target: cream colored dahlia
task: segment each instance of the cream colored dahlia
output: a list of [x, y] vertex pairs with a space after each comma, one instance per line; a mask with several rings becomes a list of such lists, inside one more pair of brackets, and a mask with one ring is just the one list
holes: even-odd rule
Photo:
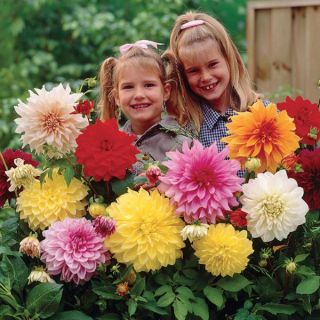
[[184, 225], [181, 219], [175, 214], [175, 208], [168, 199], [155, 190], [149, 193], [142, 188], [137, 192], [129, 189], [127, 193], [119, 197], [116, 202], [107, 208], [108, 213], [115, 219], [116, 225], [116, 230], [105, 242], [106, 246], [114, 256], [119, 263], [132, 264], [137, 272], [144, 271], [157, 270], [168, 265], [173, 265], [177, 258], [181, 258], [184, 244], [180, 233]]
[[73, 114], [75, 104], [82, 95], [81, 93], [72, 93], [69, 85], [64, 88], [61, 84], [48, 91], [43, 85], [42, 89], [35, 89], [36, 93], [29, 91], [30, 95], [26, 104], [19, 100], [19, 104], [14, 108], [20, 117], [14, 121], [17, 125], [16, 132], [22, 134], [22, 139], [23, 145], [30, 145], [30, 149], [35, 151], [39, 154], [46, 153], [51, 158], [60, 158], [65, 154], [75, 150], [76, 146], [76, 139], [80, 133], [80, 130], [88, 125], [88, 120], [80, 114]]
[[54, 171], [51, 179], [47, 176], [42, 186], [39, 181], [35, 181], [31, 186], [22, 191], [17, 199], [17, 210], [20, 214], [20, 218], [26, 221], [32, 230], [44, 229], [57, 221], [61, 221], [68, 217], [71, 218], [81, 218], [85, 213], [84, 209], [87, 204], [85, 198], [87, 196], [88, 188], [75, 178], [72, 179], [68, 187], [63, 176]]
[[246, 267], [249, 261], [248, 256], [253, 253], [252, 242], [247, 237], [247, 231], [236, 231], [232, 225], [220, 223], [216, 225], [210, 225], [207, 235], [193, 242], [193, 246], [195, 250], [195, 254], [199, 259], [199, 264], [204, 264], [206, 270], [216, 276], [232, 276], [236, 273], [242, 272]]
[[264, 242], [272, 241], [275, 238], [279, 240], [287, 238], [288, 234], [296, 230], [299, 225], [305, 223], [305, 216], [309, 209], [307, 204], [302, 198], [303, 194], [303, 190], [294, 179], [288, 178], [285, 170], [281, 170], [274, 174], [267, 172], [258, 174], [256, 178], [251, 180], [242, 186], [243, 194], [240, 199], [242, 206], [242, 211], [247, 213], [247, 219], [248, 223], [247, 228], [254, 238], [261, 237]]

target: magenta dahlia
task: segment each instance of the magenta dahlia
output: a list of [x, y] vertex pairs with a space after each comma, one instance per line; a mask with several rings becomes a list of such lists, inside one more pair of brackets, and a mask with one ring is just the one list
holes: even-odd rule
[[47, 230], [43, 231], [43, 235], [45, 239], [41, 242], [41, 261], [45, 263], [47, 270], [50, 275], [56, 275], [60, 274], [60, 281], [73, 282], [77, 284], [89, 281], [94, 274], [99, 264], [107, 262], [110, 257], [104, 246], [104, 238], [96, 233], [92, 223], [84, 218], [78, 219], [65, 218], [67, 219], [53, 223]]
[[304, 194], [303, 198], [306, 202], [311, 210], [315, 210], [320, 209], [320, 149], [313, 150], [315, 151], [303, 150], [299, 155], [298, 160], [302, 167], [303, 172], [289, 172], [289, 176], [293, 178], [297, 181], [298, 185], [304, 189]]
[[230, 206], [234, 206], [239, 205], [233, 193], [241, 190], [241, 184], [244, 180], [236, 175], [241, 166], [237, 160], [227, 160], [228, 149], [226, 148], [219, 153], [216, 145], [214, 144], [207, 148], [203, 147], [200, 142], [194, 140], [192, 148], [189, 148], [188, 143], [184, 142], [182, 152], [176, 151], [165, 154], [171, 159], [162, 163], [168, 167], [168, 171], [164, 177], [160, 177], [161, 182], [159, 189], [172, 199], [177, 208], [177, 212], [183, 213], [185, 220], [189, 223], [199, 220], [203, 223], [215, 223], [217, 218], [224, 218], [223, 210], [230, 210]]
[[[29, 164], [35, 167], [38, 167], [38, 162], [32, 159], [32, 155], [24, 152], [20, 150], [13, 151], [12, 149], [7, 149], [2, 153], [2, 157], [0, 159], [0, 207], [4, 207], [3, 206], [7, 200], [9, 200], [15, 196], [15, 193], [9, 191], [10, 186], [10, 182], [8, 181], [8, 177], [5, 172], [6, 171], [16, 166], [14, 160], [18, 158], [23, 159], [25, 164]], [[6, 165], [4, 165], [3, 160], [4, 160]]]

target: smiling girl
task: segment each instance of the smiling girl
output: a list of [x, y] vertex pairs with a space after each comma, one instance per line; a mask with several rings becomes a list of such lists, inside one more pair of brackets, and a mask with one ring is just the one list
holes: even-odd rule
[[[164, 63], [159, 55], [149, 46], [156, 47], [157, 43], [145, 40], [140, 40], [133, 44], [126, 44], [120, 47], [121, 56], [117, 59], [112, 57], [105, 60], [102, 64], [100, 71], [100, 96], [101, 119], [105, 120], [116, 117], [120, 109], [124, 113], [128, 120], [123, 127], [122, 130], [128, 133], [134, 133], [137, 137], [135, 143], [139, 150], [143, 153], [150, 155], [153, 160], [161, 161], [165, 159], [166, 152], [180, 148], [184, 140], [189, 139], [186, 136], [179, 134], [182, 130], [175, 119], [181, 117], [180, 112], [170, 95], [172, 87], [167, 78]], [[165, 104], [170, 117], [164, 110]]]

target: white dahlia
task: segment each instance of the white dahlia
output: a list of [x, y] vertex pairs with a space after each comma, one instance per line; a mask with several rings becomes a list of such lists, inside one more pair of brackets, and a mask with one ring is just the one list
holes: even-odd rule
[[248, 230], [254, 238], [261, 237], [264, 242], [272, 241], [275, 238], [279, 240], [285, 239], [289, 233], [295, 231], [297, 227], [305, 222], [305, 216], [309, 209], [307, 203], [302, 199], [303, 193], [303, 189], [297, 185], [296, 179], [288, 178], [286, 170], [281, 170], [274, 174], [267, 172], [258, 174], [256, 178], [251, 180], [242, 186], [243, 196], [241, 196], [240, 201], [242, 204], [242, 211], [247, 212]]
[[65, 89], [61, 84], [48, 91], [44, 86], [40, 89], [34, 89], [36, 93], [29, 91], [30, 95], [25, 104], [20, 99], [18, 106], [15, 106], [15, 110], [20, 117], [15, 120], [17, 125], [16, 132], [22, 134], [22, 138], [23, 146], [29, 144], [31, 149], [36, 151], [39, 154], [46, 152], [50, 158], [60, 158], [65, 154], [75, 150], [76, 146], [76, 139], [80, 133], [80, 130], [88, 125], [88, 120], [80, 114], [73, 114], [75, 104], [82, 95], [81, 93], [71, 93], [71, 88], [67, 85]]

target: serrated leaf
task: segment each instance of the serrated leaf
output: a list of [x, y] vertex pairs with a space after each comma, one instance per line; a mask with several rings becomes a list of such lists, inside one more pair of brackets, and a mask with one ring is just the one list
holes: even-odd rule
[[218, 289], [219, 288], [214, 288], [207, 286], [203, 291], [208, 300], [219, 308], [223, 307], [224, 299], [222, 290]]
[[163, 295], [165, 293], [169, 292], [173, 293], [172, 288], [172, 287], [168, 285], [164, 285], [160, 287], [155, 291], [154, 295], [155, 297]]
[[203, 320], [209, 320], [209, 311], [208, 306], [205, 300], [201, 298], [196, 298], [196, 302], [192, 304], [192, 306], [193, 314], [199, 317]]
[[26, 301], [26, 306], [30, 314], [34, 315], [38, 313], [41, 318], [46, 318], [54, 314], [57, 310], [59, 306], [62, 295], [62, 290], [63, 286], [60, 284], [50, 283], [41, 283], [36, 286], [28, 293]]
[[221, 279], [217, 282], [217, 286], [218, 286], [223, 289], [230, 292], [237, 292], [243, 289], [253, 282], [251, 282], [248, 279], [241, 275], [238, 275], [238, 274], [231, 277], [226, 277]]
[[312, 294], [318, 290], [320, 285], [320, 276], [312, 276], [300, 282], [296, 289], [296, 293], [299, 294]]
[[191, 290], [187, 287], [181, 286], [176, 289], [176, 292], [188, 299], [192, 299], [194, 298], [194, 294], [193, 294], [192, 290]]
[[296, 308], [292, 305], [288, 305], [272, 303], [267, 303], [267, 304], [260, 306], [256, 307], [256, 310], [261, 310], [266, 311], [274, 315], [281, 314], [291, 315], [295, 313], [296, 312]]
[[188, 308], [181, 300], [177, 299], [174, 300], [173, 306], [174, 314], [177, 320], [185, 320], [188, 312]]
[[166, 293], [162, 296], [160, 298], [157, 302], [157, 305], [160, 307], [164, 307], [168, 306], [173, 303], [173, 302], [175, 299], [175, 294], [172, 292], [168, 292]]
[[65, 168], [64, 173], [64, 178], [67, 185], [68, 186], [70, 185], [71, 181], [73, 178], [75, 174], [73, 167], [68, 166], [68, 167]]
[[126, 179], [120, 180], [116, 179], [112, 179], [110, 182], [112, 190], [117, 196], [119, 196], [127, 192], [127, 188], [129, 187], [129, 188], [133, 186], [134, 184], [134, 175], [132, 174], [127, 174], [125, 178]]

